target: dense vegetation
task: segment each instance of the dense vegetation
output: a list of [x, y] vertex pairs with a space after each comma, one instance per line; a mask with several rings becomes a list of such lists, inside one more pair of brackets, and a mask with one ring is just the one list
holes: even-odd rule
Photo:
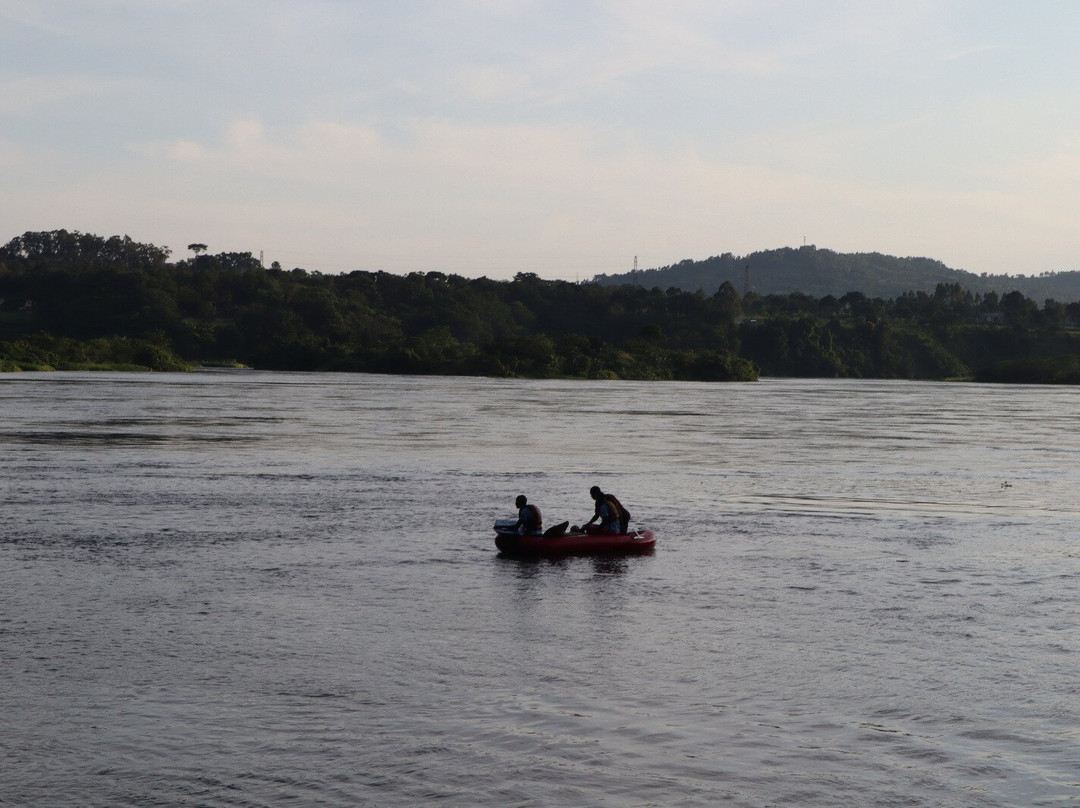
[[713, 291], [726, 281], [745, 291], [747, 279], [750, 289], [760, 294], [804, 293], [815, 297], [840, 296], [854, 290], [871, 297], [893, 298], [910, 291], [934, 292], [938, 284], [959, 284], [966, 289], [977, 293], [1018, 291], [1034, 299], [1080, 300], [1080, 271], [1047, 272], [1037, 276], [976, 274], [948, 267], [940, 261], [915, 257], [902, 258], [874, 253], [844, 254], [808, 245], [800, 248], [787, 248], [756, 252], [741, 257], [728, 253], [698, 261], [688, 259], [667, 267], [597, 277], [593, 280], [603, 285], [637, 284], [647, 287], [676, 288], [686, 291]]
[[[56, 231], [23, 234], [0, 249], [0, 359], [9, 367], [73, 367], [104, 362], [100, 352], [89, 353], [80, 346], [103, 338], [124, 340], [114, 362], [130, 363], [133, 350], [153, 369], [169, 369], [180, 363], [239, 363], [264, 369], [327, 370], [546, 377], [731, 380], [756, 379], [756, 368], [709, 337], [707, 328], [690, 322], [683, 310], [694, 296], [582, 286], [522, 275], [512, 282], [462, 278], [434, 272], [398, 276], [380, 271], [330, 275], [262, 266], [248, 253], [201, 255], [169, 265], [168, 251], [122, 238]], [[667, 338], [639, 339], [648, 323], [675, 323], [686, 321]]]
[[993, 381], [1080, 382], [1080, 335], [1071, 325], [1080, 321], [1080, 303], [1034, 302], [1020, 293], [972, 292], [957, 284], [939, 283], [932, 293], [911, 290], [888, 300], [856, 292], [818, 298], [807, 294], [741, 295], [730, 281], [709, 293], [626, 285], [576, 284], [520, 274], [512, 281], [466, 278], [434, 272], [398, 276], [380, 271], [328, 275], [263, 266], [248, 253], [201, 254], [170, 264], [168, 250], [123, 239], [57, 231], [25, 234], [0, 248], [0, 369], [134, 367], [168, 370], [199, 364], [239, 364], [268, 369], [550, 377], [716, 380], [750, 380], [758, 374], [932, 379], [970, 377]]

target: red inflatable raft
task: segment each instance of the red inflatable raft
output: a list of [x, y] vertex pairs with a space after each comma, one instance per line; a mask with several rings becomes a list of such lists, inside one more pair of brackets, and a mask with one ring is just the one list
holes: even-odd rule
[[657, 540], [652, 530], [635, 530], [625, 534], [601, 532], [570, 532], [555, 536], [523, 535], [496, 527], [495, 545], [500, 551], [507, 554], [540, 556], [597, 553], [611, 553], [626, 554], [647, 552], [654, 549]]

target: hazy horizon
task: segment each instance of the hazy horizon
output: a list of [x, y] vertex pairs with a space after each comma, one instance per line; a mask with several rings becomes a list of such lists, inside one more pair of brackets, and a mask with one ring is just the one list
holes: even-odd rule
[[249, 251], [285, 266], [336, 273], [349, 270], [432, 271], [508, 279], [520, 271], [569, 280], [649, 268], [731, 252], [739, 255], [807, 243], [832, 251], [927, 257], [975, 274], [1036, 274], [1080, 268], [1080, 244], [1071, 215], [1080, 206], [1079, 5], [1067, 2], [830, 2], [589, 0], [581, 2], [266, 0], [103, 0], [0, 0], [0, 216], [10, 234], [65, 228], [168, 246], [178, 260], [195, 241], [215, 252]]

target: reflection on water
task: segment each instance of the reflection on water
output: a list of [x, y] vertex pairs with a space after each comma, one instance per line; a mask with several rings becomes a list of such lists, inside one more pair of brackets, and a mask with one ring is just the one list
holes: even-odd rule
[[251, 442], [252, 438], [224, 435], [200, 434], [172, 434], [147, 432], [95, 431], [84, 431], [67, 430], [63, 431], [23, 431], [13, 434], [0, 431], [0, 440], [11, 444], [70, 445], [91, 447], [100, 446], [148, 446], [157, 444], [212, 443]]
[[[1080, 715], [1075, 689], [1080, 611], [1080, 413], [1073, 389], [804, 380], [738, 385], [541, 382], [251, 373], [201, 374], [30, 374], [0, 377], [1, 500], [0, 732], [0, 804], [23, 805], [627, 806], [798, 805], [1066, 805], [1080, 801], [1076, 762]], [[659, 539], [653, 555], [521, 560], [498, 555], [490, 526], [525, 492], [552, 522], [588, 520], [594, 483], [617, 494]]]
[[[574, 556], [527, 558], [520, 558], [499, 554], [496, 558], [497, 562], [514, 567], [514, 576], [524, 579], [538, 578], [551, 570], [565, 571], [570, 568], [579, 557]], [[628, 559], [622, 556], [602, 554], [604, 555], [586, 555], [580, 557], [592, 567], [596, 578], [624, 575], [628, 569]]]

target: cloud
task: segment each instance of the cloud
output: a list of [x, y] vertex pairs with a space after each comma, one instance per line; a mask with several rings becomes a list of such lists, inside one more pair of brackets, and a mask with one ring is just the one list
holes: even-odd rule
[[263, 146], [263, 127], [260, 121], [254, 120], [238, 120], [229, 125], [226, 135], [226, 141], [233, 150], [243, 153], [257, 150]]
[[146, 86], [145, 82], [131, 78], [117, 78], [78, 73], [26, 75], [0, 79], [0, 115], [26, 116], [43, 112], [63, 111], [69, 108], [76, 102], [107, 97], [118, 98]]
[[197, 143], [189, 140], [178, 140], [157, 148], [151, 147], [141, 149], [144, 154], [163, 153], [171, 160], [180, 163], [195, 164], [206, 163], [209, 152], [204, 147]]
[[954, 62], [961, 61], [976, 56], [996, 51], [1001, 50], [1001, 46], [993, 44], [982, 44], [980, 45], [968, 45], [952, 51], [947, 52], [943, 57], [943, 61]]
[[66, 23], [67, 17], [59, 12], [57, 8], [45, 2], [28, 3], [17, 0], [0, 0], [0, 19], [26, 27], [57, 35], [67, 35], [76, 28]]
[[168, 170], [160, 161], [184, 163], [187, 168], [229, 178], [238, 183], [251, 177], [284, 182], [331, 183], [346, 181], [359, 168], [370, 164], [381, 153], [381, 139], [371, 127], [324, 121], [314, 121], [290, 131], [278, 130], [271, 132], [258, 119], [236, 119], [228, 124], [216, 142], [200, 142], [190, 139], [130, 143], [129, 149], [161, 170]]
[[[876, 175], [822, 171], [822, 165], [799, 166], [799, 161], [728, 160], [690, 145], [659, 150], [629, 136], [614, 142], [603, 128], [573, 125], [469, 124], [449, 119], [429, 118], [409, 120], [394, 137], [373, 127], [323, 120], [290, 129], [268, 127], [254, 119], [236, 119], [213, 142], [173, 141], [142, 146], [141, 156], [157, 165], [162, 194], [175, 204], [195, 189], [208, 199], [201, 213], [221, 209], [223, 222], [234, 222], [240, 209], [253, 242], [271, 245], [282, 228], [319, 233], [320, 252], [332, 243], [336, 254], [313, 266], [298, 247], [292, 264], [334, 269], [374, 266], [399, 271], [422, 268], [461, 271], [463, 256], [472, 255], [484, 265], [530, 269], [528, 260], [565, 272], [612, 272], [626, 268], [616, 262], [640, 254], [645, 267], [729, 251], [740, 253], [809, 241], [833, 248], [957, 258], [956, 240], [1005, 249], [1005, 233], [1017, 236], [1008, 216], [1035, 188], [987, 187], [950, 190], [921, 182], [881, 182]], [[1078, 166], [1075, 156], [1043, 167], [1046, 174]], [[220, 242], [228, 235], [207, 232], [198, 239]], [[773, 148], [797, 149], [802, 141], [797, 137]], [[170, 161], [184, 165], [183, 177], [168, 169]], [[832, 145], [840, 152], [852, 146], [842, 140]]]
[[523, 96], [526, 90], [532, 90], [529, 77], [522, 71], [494, 65], [463, 65], [450, 72], [444, 83], [448, 90], [476, 101], [502, 101]]
[[215, 249], [287, 246], [299, 266], [307, 253], [342, 268], [350, 262], [391, 268], [529, 269], [528, 262], [614, 272], [639, 253], [643, 265], [800, 243], [803, 235], [822, 246], [962, 257], [967, 268], [992, 270], [1010, 254], [1038, 264], [1042, 242], [1073, 243], [1061, 224], [1080, 201], [1080, 116], [1074, 110], [1075, 50], [1064, 46], [1067, 14], [1047, 6], [987, 12], [965, 3], [750, 0], [587, 0], [580, 2], [465, 0], [387, 2], [210, 0], [0, 0], [0, 113], [5, 121], [0, 156], [8, 182], [0, 218], [29, 230], [41, 224], [110, 232], [137, 231], [154, 243], [205, 241]]
[[[18, 166], [25, 165], [27, 159], [24, 150], [14, 142], [0, 137], [0, 170], [6, 171], [14, 169]], [[0, 234], [1, 240], [4, 234]]]
[[16, 24], [48, 34], [68, 39], [86, 39], [115, 33], [116, 15], [125, 16], [142, 11], [156, 13], [186, 9], [194, 5], [198, 0], [96, 0], [91, 4], [78, 0], [0, 0], [0, 18]]

